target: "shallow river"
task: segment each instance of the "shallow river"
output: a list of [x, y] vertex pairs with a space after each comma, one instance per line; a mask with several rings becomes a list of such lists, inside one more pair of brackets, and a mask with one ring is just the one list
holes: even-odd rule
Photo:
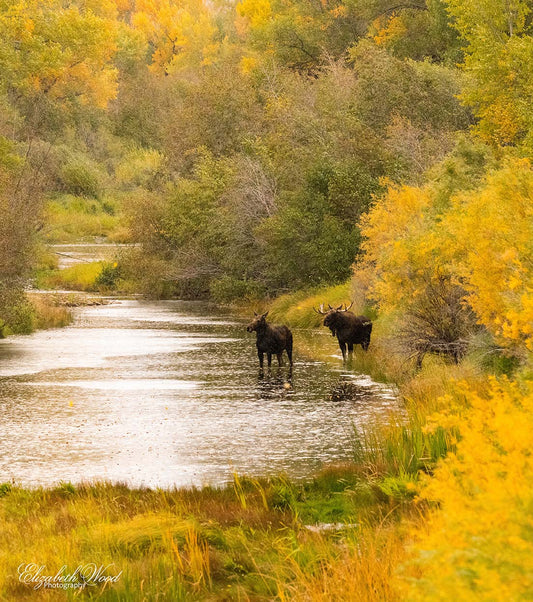
[[[340, 358], [336, 369], [296, 354], [292, 376], [286, 366], [259, 373], [254, 336], [246, 333], [243, 322], [198, 303], [121, 300], [105, 306], [76, 309], [75, 323], [67, 328], [37, 332], [28, 336], [13, 336], [0, 342], [0, 482], [12, 480], [25, 485], [54, 484], [63, 481], [76, 482], [101, 479], [159, 487], [226, 483], [234, 472], [258, 475], [284, 472], [294, 477], [306, 477], [325, 464], [350, 458], [355, 430], [374, 424], [397, 407], [393, 390], [364, 376], [343, 372]], [[327, 342], [336, 354], [335, 341], [329, 336]], [[328, 336], [324, 331], [305, 336]], [[348, 389], [349, 395], [338, 394]]]
[[135, 247], [135, 245], [129, 244], [107, 243], [101, 241], [96, 243], [77, 243], [53, 244], [49, 246], [50, 251], [56, 254], [58, 262], [58, 268], [63, 269], [82, 263], [91, 263], [97, 261], [109, 261], [115, 259], [122, 249]]

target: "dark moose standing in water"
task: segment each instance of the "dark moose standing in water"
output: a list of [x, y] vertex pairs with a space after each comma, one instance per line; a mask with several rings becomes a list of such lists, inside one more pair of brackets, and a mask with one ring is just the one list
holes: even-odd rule
[[346, 347], [349, 354], [353, 353], [353, 346], [360, 343], [365, 352], [369, 347], [372, 328], [372, 322], [366, 317], [361, 315], [357, 316], [348, 310], [353, 306], [353, 302], [347, 307], [341, 304], [338, 308], [333, 308], [328, 304], [329, 311], [324, 311], [324, 305], [321, 304], [319, 310], [314, 309], [318, 313], [325, 316], [323, 324], [331, 330], [333, 336], [337, 336], [340, 348], [343, 355], [343, 360], [346, 361]]
[[268, 367], [270, 368], [273, 354], [277, 355], [279, 365], [282, 366], [282, 359], [283, 351], [286, 350], [291, 367], [293, 365], [292, 356], [293, 339], [291, 331], [285, 326], [272, 326], [266, 322], [267, 313], [260, 315], [254, 312], [255, 316], [253, 320], [247, 327], [248, 332], [256, 331], [256, 344], [260, 367], [263, 368], [263, 362], [264, 354], [267, 354]]

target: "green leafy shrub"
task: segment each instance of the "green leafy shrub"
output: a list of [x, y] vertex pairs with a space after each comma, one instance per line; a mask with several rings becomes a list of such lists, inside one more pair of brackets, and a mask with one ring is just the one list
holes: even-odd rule
[[94, 162], [87, 158], [82, 156], [71, 157], [60, 169], [59, 178], [64, 191], [75, 195], [81, 195], [86, 197], [99, 198], [103, 188], [102, 174]]
[[102, 264], [102, 268], [95, 280], [95, 286], [100, 287], [111, 289], [117, 288], [116, 287], [121, 275], [121, 270], [119, 265], [115, 262], [113, 263], [107, 262]]
[[225, 303], [243, 299], [250, 300], [261, 299], [266, 292], [259, 282], [242, 280], [229, 275], [225, 275], [220, 278], [211, 282], [210, 287], [210, 294], [215, 301]]

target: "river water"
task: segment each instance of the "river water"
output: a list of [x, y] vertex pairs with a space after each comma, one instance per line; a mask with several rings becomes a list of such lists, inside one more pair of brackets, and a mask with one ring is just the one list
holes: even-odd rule
[[115, 259], [118, 254], [124, 249], [133, 248], [135, 244], [129, 244], [107, 243], [101, 241], [96, 243], [95, 242], [55, 244], [49, 245], [50, 251], [56, 254], [58, 262], [58, 269], [64, 269], [82, 263], [91, 263], [97, 261], [109, 261]]
[[[98, 480], [120, 481], [132, 485], [167, 487], [227, 483], [235, 472], [258, 476], [282, 472], [296, 478], [309, 476], [324, 464], [350, 459], [355, 431], [372, 425], [397, 409], [395, 394], [389, 387], [374, 382], [368, 377], [343, 371], [340, 358], [336, 369], [295, 353], [295, 365], [291, 375], [287, 366], [259, 372], [254, 336], [245, 332], [245, 323], [203, 304], [173, 301], [116, 300], [105, 306], [77, 308], [73, 326], [22, 336], [13, 336], [0, 342], [0, 482], [13, 481], [27, 486]], [[335, 341], [325, 332], [317, 331], [304, 336], [324, 336], [335, 354]], [[348, 396], [337, 393], [349, 390]]]

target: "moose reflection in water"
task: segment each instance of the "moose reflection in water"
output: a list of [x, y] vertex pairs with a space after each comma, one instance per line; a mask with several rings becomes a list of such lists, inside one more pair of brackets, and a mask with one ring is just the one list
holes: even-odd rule
[[293, 364], [292, 358], [293, 338], [291, 331], [285, 326], [272, 326], [265, 321], [269, 311], [263, 314], [258, 314], [254, 312], [254, 318], [247, 328], [248, 332], [256, 332], [256, 344], [260, 367], [263, 368], [264, 354], [267, 353], [267, 359], [268, 367], [271, 367], [272, 357], [274, 353], [277, 357], [279, 366], [282, 366], [282, 352], [286, 350], [291, 368]]
[[344, 310], [342, 303], [339, 307], [333, 308], [330, 304], [328, 312], [324, 311], [324, 304], [321, 304], [319, 309], [314, 311], [325, 316], [323, 324], [331, 330], [333, 336], [336, 336], [343, 356], [343, 360], [346, 361], [346, 350], [352, 355], [354, 345], [359, 344], [366, 351], [369, 347], [372, 329], [372, 324], [371, 320], [362, 315], [357, 316], [349, 311], [353, 304], [353, 302], [348, 306], [344, 305]]

